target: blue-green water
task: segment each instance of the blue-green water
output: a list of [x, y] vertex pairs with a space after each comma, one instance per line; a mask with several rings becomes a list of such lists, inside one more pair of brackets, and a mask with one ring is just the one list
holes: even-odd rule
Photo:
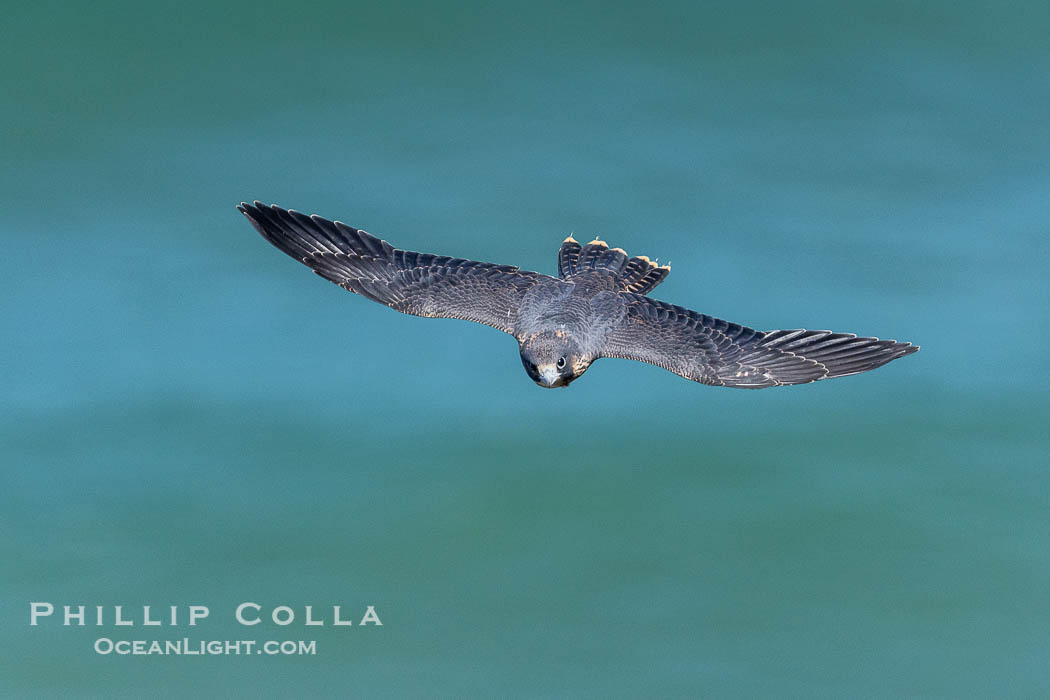
[[[1046, 424], [1050, 159], [1050, 10], [1045, 3], [808, 4], [597, 4], [328, 6], [103, 3], [84, 10], [57, 3], [5, 9], [0, 74], [2, 385], [0, 389], [2, 612], [0, 688], [11, 696], [321, 694], [373, 697], [1046, 697], [1050, 692], [1050, 548]], [[751, 392], [703, 388], [651, 366], [606, 359], [568, 390], [541, 391], [523, 373], [513, 339], [478, 325], [405, 317], [327, 284], [265, 243], [233, 208], [253, 197], [347, 221], [405, 247], [553, 271], [557, 245], [570, 230], [675, 264], [657, 297], [759, 328], [816, 327], [915, 341], [923, 351], [868, 375], [788, 389]], [[135, 607], [204, 604], [213, 612], [201, 629], [29, 626], [29, 601]], [[96, 638], [167, 638], [318, 640], [316, 656], [179, 657], [95, 655]], [[239, 627], [231, 611], [241, 601], [353, 611], [375, 604], [382, 628]]]

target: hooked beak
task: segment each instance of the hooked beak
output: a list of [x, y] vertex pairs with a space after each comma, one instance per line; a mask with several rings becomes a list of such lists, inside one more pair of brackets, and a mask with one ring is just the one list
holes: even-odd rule
[[546, 365], [538, 368], [540, 378], [545, 387], [554, 387], [561, 381], [561, 375], [553, 365]]

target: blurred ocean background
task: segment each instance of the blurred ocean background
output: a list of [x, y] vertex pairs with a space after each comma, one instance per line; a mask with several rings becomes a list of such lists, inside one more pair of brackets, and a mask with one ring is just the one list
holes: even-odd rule
[[[356, 4], [42, 2], [5, 8], [0, 71], [0, 319], [0, 559], [0, 690], [9, 697], [315, 695], [370, 697], [1047, 697], [1050, 693], [1050, 481], [1047, 462], [1050, 211], [1050, 6], [1043, 2]], [[605, 359], [568, 390], [539, 390], [522, 371], [514, 339], [477, 324], [406, 317], [329, 285], [264, 242], [233, 207], [253, 198], [349, 222], [404, 247], [554, 271], [557, 246], [570, 231], [674, 264], [656, 297], [758, 328], [826, 328], [920, 343], [923, 351], [867, 375], [757, 393], [702, 387], [648, 365]], [[29, 601], [134, 607], [207, 604], [213, 613], [198, 629], [28, 626]], [[317, 639], [316, 657], [124, 657], [95, 655], [94, 639], [97, 638]], [[383, 628], [238, 627], [231, 608], [243, 601], [361, 611], [375, 604]]]

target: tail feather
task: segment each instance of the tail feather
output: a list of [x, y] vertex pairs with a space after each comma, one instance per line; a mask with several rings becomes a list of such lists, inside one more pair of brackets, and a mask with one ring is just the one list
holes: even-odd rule
[[629, 259], [626, 252], [620, 248], [613, 248], [606, 251], [600, 255], [596, 262], [596, 267], [607, 269], [615, 272], [620, 275]]
[[607, 244], [603, 241], [595, 239], [583, 247], [579, 257], [577, 270], [593, 270], [599, 268], [598, 261], [608, 249]]
[[642, 294], [646, 294], [651, 291], [663, 281], [670, 272], [670, 265], [659, 266], [644, 255], [630, 259], [624, 275], [624, 284], [627, 291]]
[[591, 271], [607, 271], [619, 278], [623, 290], [645, 295], [662, 282], [669, 272], [669, 265], [660, 266], [645, 256], [630, 257], [622, 248], [609, 248], [605, 242], [596, 239], [582, 247], [571, 235], [563, 243], [559, 251], [559, 275], [563, 280], [578, 274]]
[[570, 234], [563, 242], [558, 255], [559, 276], [564, 279], [572, 275], [576, 269], [582, 247]]

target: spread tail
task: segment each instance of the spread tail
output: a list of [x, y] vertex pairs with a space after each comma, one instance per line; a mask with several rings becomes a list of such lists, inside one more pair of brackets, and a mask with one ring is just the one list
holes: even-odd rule
[[645, 256], [629, 257], [622, 248], [609, 248], [605, 242], [596, 239], [583, 246], [570, 235], [562, 244], [558, 257], [560, 278], [565, 279], [582, 272], [604, 270], [612, 273], [620, 280], [623, 290], [640, 294], [646, 294], [660, 284], [670, 271], [670, 265], [659, 266]]

